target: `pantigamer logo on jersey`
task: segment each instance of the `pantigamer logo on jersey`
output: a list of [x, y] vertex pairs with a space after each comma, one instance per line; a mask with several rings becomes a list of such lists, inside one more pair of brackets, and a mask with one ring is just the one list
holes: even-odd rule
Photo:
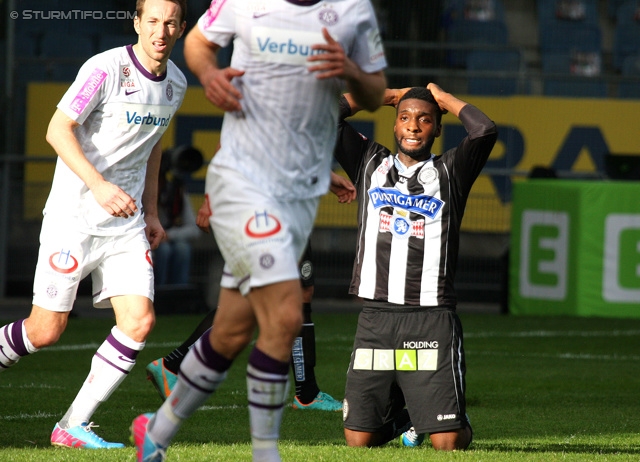
[[368, 192], [371, 202], [374, 208], [378, 208], [390, 206], [399, 208], [431, 218], [435, 218], [437, 214], [442, 207], [443, 203], [440, 199], [427, 195], [413, 195], [405, 194], [394, 188], [373, 187]]
[[168, 127], [173, 113], [173, 107], [169, 106], [129, 103], [123, 105], [123, 109], [119, 122], [119, 126], [123, 131], [127, 131], [133, 128], [138, 128], [143, 131], [155, 131], [159, 129], [162, 133]]
[[315, 44], [325, 43], [323, 36], [317, 32], [311, 32], [295, 31], [294, 35], [292, 31], [265, 27], [253, 27], [252, 32], [251, 53], [257, 59], [264, 62], [269, 62], [294, 65], [295, 66], [308, 66], [307, 59], [310, 56], [321, 53], [320, 51], [312, 50], [311, 46]]

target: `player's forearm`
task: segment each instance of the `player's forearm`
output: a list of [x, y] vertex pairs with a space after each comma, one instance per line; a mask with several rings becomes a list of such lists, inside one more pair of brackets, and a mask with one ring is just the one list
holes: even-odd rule
[[185, 37], [184, 52], [185, 60], [191, 72], [202, 82], [207, 74], [213, 70], [217, 70], [216, 52], [220, 47], [208, 41], [196, 25]]
[[104, 181], [103, 177], [94, 166], [86, 157], [75, 135], [74, 131], [79, 125], [70, 119], [58, 109], [49, 123], [46, 139], [56, 153], [73, 172], [91, 189], [100, 182]]
[[372, 112], [379, 108], [383, 103], [386, 85], [386, 78], [383, 72], [369, 74], [361, 72], [357, 79], [349, 79], [347, 83], [351, 100], [349, 100], [354, 115], [359, 110], [364, 109]]
[[142, 204], [144, 208], [145, 216], [157, 216], [158, 191], [158, 182], [162, 152], [161, 144], [159, 140], [152, 149], [149, 159], [148, 158], [145, 179], [145, 186], [142, 197]]
[[429, 83], [426, 88], [430, 90], [436, 101], [441, 109], [447, 111], [454, 116], [459, 117], [460, 112], [467, 103], [459, 99], [453, 95], [449, 93], [444, 91], [437, 85], [433, 83]]
[[[409, 88], [399, 89], [392, 89], [386, 88], [383, 93], [382, 105], [387, 106], [396, 107], [400, 99]], [[347, 93], [344, 95], [351, 109], [350, 115], [354, 115], [358, 112], [363, 109], [360, 105], [358, 105], [354, 98], [351, 94]]]

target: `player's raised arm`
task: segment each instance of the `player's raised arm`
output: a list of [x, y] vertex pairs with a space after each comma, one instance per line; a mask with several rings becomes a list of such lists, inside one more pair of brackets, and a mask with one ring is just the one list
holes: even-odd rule
[[244, 71], [229, 67], [222, 69], [218, 68], [216, 56], [221, 47], [207, 39], [196, 25], [187, 35], [185, 39], [184, 54], [187, 65], [191, 71], [199, 80], [203, 86], [207, 99], [213, 104], [226, 111], [234, 111], [241, 110], [240, 100], [243, 95], [230, 83], [234, 77], [243, 75]]
[[327, 29], [323, 28], [322, 33], [327, 43], [313, 45], [312, 49], [324, 52], [309, 57], [308, 61], [315, 64], [309, 67], [309, 71], [317, 73], [317, 79], [324, 79], [338, 77], [346, 81], [348, 89], [357, 105], [365, 110], [374, 111], [383, 103], [384, 92], [387, 84], [385, 75], [383, 71], [369, 73], [365, 72], [347, 56], [341, 44], [330, 35]]

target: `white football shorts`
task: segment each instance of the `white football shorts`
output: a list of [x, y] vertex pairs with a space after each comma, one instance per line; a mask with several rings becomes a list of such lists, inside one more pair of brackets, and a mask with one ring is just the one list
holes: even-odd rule
[[210, 165], [208, 169], [205, 188], [211, 208], [210, 223], [220, 250], [225, 262], [221, 286], [227, 288], [239, 289], [245, 297], [253, 287], [259, 287], [288, 280], [299, 280], [298, 261], [302, 256], [312, 229], [320, 198], [286, 201], [277, 200], [261, 190], [235, 170], [216, 165]]
[[150, 247], [143, 228], [129, 231], [119, 236], [94, 236], [73, 230], [55, 222], [55, 217], [44, 217], [40, 237], [40, 248], [35, 272], [33, 290], [33, 304], [51, 311], [62, 312], [71, 311], [77, 294], [79, 282], [91, 273], [93, 305], [97, 308], [112, 308], [110, 300], [112, 296], [129, 295], [142, 295], [153, 301], [154, 293], [154, 278]]

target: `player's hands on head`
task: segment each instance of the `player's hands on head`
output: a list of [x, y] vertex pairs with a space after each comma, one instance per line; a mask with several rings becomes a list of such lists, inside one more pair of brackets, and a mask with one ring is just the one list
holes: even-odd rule
[[395, 89], [391, 89], [387, 88], [385, 91], [383, 103], [384, 105], [389, 106], [397, 107], [398, 103], [405, 93], [411, 89], [411, 87], [405, 87], [407, 88]]
[[240, 111], [242, 108], [240, 102], [242, 95], [238, 89], [230, 83], [232, 79], [243, 75], [244, 71], [229, 67], [222, 69], [212, 68], [203, 79], [202, 84], [207, 98], [211, 103], [225, 111]]
[[326, 79], [336, 77], [346, 79], [355, 78], [361, 70], [349, 59], [340, 43], [333, 39], [326, 28], [322, 28], [322, 32], [326, 42], [312, 45], [312, 50], [322, 51], [321, 53], [310, 56], [307, 60], [311, 65], [307, 68], [311, 72], [316, 72], [317, 79]]
[[442, 102], [442, 96], [446, 94], [442, 88], [432, 82], [425, 87], [431, 92], [439, 106], [443, 114], [445, 114], [449, 111], [443, 106]]

